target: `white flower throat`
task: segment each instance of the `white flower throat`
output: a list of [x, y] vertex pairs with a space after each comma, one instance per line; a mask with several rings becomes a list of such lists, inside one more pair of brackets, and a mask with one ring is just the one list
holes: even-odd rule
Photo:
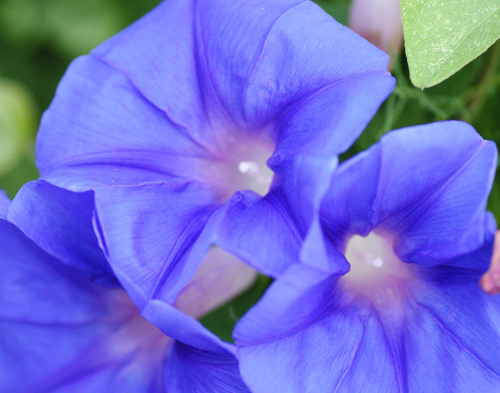
[[214, 162], [223, 164], [224, 165], [211, 168], [207, 167], [211, 181], [221, 192], [223, 199], [227, 200], [237, 191], [249, 190], [253, 191], [262, 196], [266, 195], [270, 188], [274, 174], [267, 164], [267, 160], [272, 156], [274, 149], [274, 144], [267, 137], [262, 135], [255, 136], [242, 134], [237, 138], [228, 138], [224, 142], [227, 144], [220, 147], [221, 153]]
[[274, 174], [270, 168], [267, 165], [265, 160], [261, 158], [261, 162], [255, 161], [243, 161], [239, 162], [238, 167], [239, 172], [243, 175], [246, 175], [246, 180], [245, 182], [248, 188], [252, 190], [261, 195], [266, 195], [269, 190], [272, 180]]
[[371, 232], [368, 236], [364, 237], [355, 235], [348, 241], [345, 252], [345, 256], [351, 266], [349, 272], [344, 275], [343, 280], [350, 286], [363, 291], [388, 286], [400, 281], [400, 279], [411, 277], [411, 270], [410, 266], [399, 259], [394, 252], [393, 247], [393, 242], [391, 238]]

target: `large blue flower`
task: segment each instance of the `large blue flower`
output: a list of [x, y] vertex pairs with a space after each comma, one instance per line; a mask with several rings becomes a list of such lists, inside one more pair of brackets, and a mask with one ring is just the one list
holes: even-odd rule
[[260, 392], [320, 393], [391, 392], [476, 393], [500, 391], [500, 298], [487, 295], [480, 288], [478, 280], [489, 264], [496, 225], [493, 216], [484, 210], [496, 167], [497, 151], [494, 144], [483, 140], [469, 125], [458, 122], [444, 122], [394, 131], [367, 151], [342, 164], [332, 179], [330, 188], [322, 204], [321, 217], [328, 252], [327, 259], [306, 260], [292, 267], [274, 283], [261, 300], [236, 326], [235, 335], [242, 374], [250, 389]]
[[[181, 293], [175, 308], [158, 300], [150, 302], [141, 314], [126, 292], [118, 287], [98, 284], [81, 275], [77, 269], [68, 266], [42, 250], [13, 225], [4, 219], [9, 204], [4, 194], [0, 195], [0, 391], [12, 393], [41, 392], [119, 392], [220, 393], [249, 392], [240, 377], [234, 347], [218, 339], [186, 314], [201, 315], [213, 306], [214, 295], [200, 290], [200, 283], [207, 279], [200, 276]], [[213, 281], [209, 279], [210, 289], [217, 288]], [[194, 295], [193, 286], [199, 289]]]
[[[42, 212], [44, 203], [26, 202], [26, 190], [21, 191], [19, 209], [9, 217], [38, 244], [69, 264], [87, 271], [95, 280], [111, 280], [105, 258], [141, 310], [151, 298], [161, 298], [172, 305], [212, 244], [216, 244], [270, 275], [279, 276], [300, 252], [301, 238], [320, 225], [316, 214], [337, 163], [337, 154], [347, 149], [394, 86], [393, 78], [387, 72], [388, 56], [334, 20], [312, 2], [292, 0], [167, 0], [141, 20], [71, 65], [59, 87], [53, 103], [43, 117], [37, 144], [37, 164], [45, 183], [38, 188], [41, 193], [54, 185], [63, 189], [50, 192], [53, 203], [61, 206], [58, 218]], [[53, 235], [69, 237], [65, 242], [54, 241]], [[38, 204], [36, 215], [25, 206]], [[95, 231], [105, 255], [98, 250]]]

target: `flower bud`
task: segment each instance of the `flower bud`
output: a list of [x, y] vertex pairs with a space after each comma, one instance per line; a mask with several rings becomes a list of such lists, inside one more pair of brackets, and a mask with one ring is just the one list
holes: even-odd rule
[[389, 69], [392, 69], [392, 63], [401, 50], [403, 41], [403, 32], [400, 3], [399, 0], [353, 0], [350, 11], [349, 18], [349, 27], [354, 31], [377, 47], [390, 55], [390, 62]]
[[490, 266], [488, 270], [482, 277], [480, 283], [484, 291], [490, 294], [500, 294], [500, 231], [497, 231], [495, 235], [494, 248]]

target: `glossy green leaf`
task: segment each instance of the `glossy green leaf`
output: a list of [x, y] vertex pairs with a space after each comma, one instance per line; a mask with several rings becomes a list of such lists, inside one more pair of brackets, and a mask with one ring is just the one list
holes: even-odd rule
[[410, 76], [413, 84], [419, 87], [430, 87], [446, 79], [482, 53], [500, 37], [500, 0], [401, 0], [401, 4], [406, 53], [410, 70]]

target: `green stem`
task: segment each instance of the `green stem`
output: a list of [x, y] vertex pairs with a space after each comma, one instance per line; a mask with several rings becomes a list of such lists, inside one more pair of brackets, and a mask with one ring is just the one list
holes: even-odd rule
[[500, 41], [497, 41], [492, 47], [487, 65], [480, 81], [474, 90], [467, 92], [464, 96], [464, 100], [467, 104], [468, 114], [461, 119], [472, 122], [481, 111], [487, 97], [490, 88], [497, 83], [496, 73], [500, 62]]
[[397, 86], [394, 90], [394, 94], [397, 94], [400, 98], [412, 99], [416, 100], [421, 106], [429, 111], [435, 115], [439, 120], [443, 120], [449, 118], [448, 114], [444, 111], [438, 106], [421, 90], [417, 88], [404, 86]]

